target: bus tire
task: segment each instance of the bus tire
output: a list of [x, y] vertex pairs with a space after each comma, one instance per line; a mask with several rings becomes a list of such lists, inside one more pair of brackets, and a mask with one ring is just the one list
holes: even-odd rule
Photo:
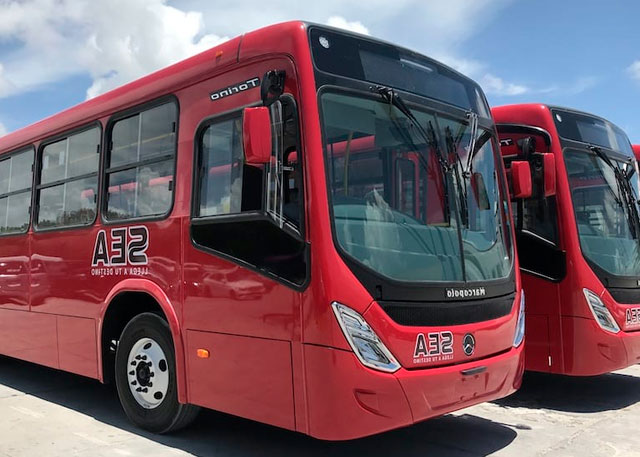
[[115, 368], [115, 378], [120, 402], [129, 420], [138, 427], [154, 433], [167, 433], [185, 427], [194, 420], [200, 409], [194, 405], [180, 404], [177, 397], [176, 368], [173, 341], [168, 323], [161, 317], [153, 313], [143, 313], [133, 318], [125, 327], [117, 346]]

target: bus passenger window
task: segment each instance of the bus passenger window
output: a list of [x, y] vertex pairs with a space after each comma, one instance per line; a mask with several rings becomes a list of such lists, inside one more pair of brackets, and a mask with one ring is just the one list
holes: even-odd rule
[[26, 232], [29, 225], [31, 200], [32, 168], [34, 155], [32, 150], [28, 149], [11, 155], [8, 159], [0, 161], [0, 234], [4, 234]]
[[97, 192], [99, 157], [100, 130], [97, 126], [47, 145], [42, 150], [42, 158], [39, 187], [37, 223], [38, 228], [47, 228], [91, 224], [95, 220], [97, 201]]
[[110, 220], [122, 220], [166, 215], [172, 206], [176, 141], [177, 106], [173, 103], [166, 103], [113, 123], [111, 130], [107, 175], [107, 190], [106, 217]]
[[242, 196], [244, 160], [242, 147], [241, 118], [237, 117], [209, 125], [202, 134], [201, 145], [201, 162], [199, 216], [207, 216], [238, 213], [242, 211]]

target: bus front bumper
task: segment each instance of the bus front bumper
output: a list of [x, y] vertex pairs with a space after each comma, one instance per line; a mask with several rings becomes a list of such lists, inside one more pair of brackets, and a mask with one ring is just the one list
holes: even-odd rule
[[379, 372], [364, 367], [352, 352], [324, 347], [308, 345], [305, 349], [307, 376], [308, 433], [317, 438], [329, 440], [345, 440], [358, 438], [409, 425], [483, 402], [505, 397], [520, 387], [524, 366], [523, 345], [498, 355], [468, 363], [427, 369], [407, 370], [403, 368], [392, 374]]

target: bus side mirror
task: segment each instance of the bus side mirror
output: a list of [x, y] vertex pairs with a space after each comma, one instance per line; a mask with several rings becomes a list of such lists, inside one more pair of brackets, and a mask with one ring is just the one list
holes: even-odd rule
[[512, 197], [518, 199], [531, 197], [532, 193], [532, 189], [531, 170], [529, 162], [525, 161], [513, 161], [511, 164], [511, 173]]
[[271, 120], [268, 107], [255, 107], [253, 108], [245, 108], [243, 111], [243, 142], [245, 159], [245, 163], [249, 165], [261, 165], [270, 163], [271, 159], [272, 145]]
[[552, 196], [556, 194], [556, 178], [555, 157], [552, 153], [545, 153], [542, 160], [543, 166], [544, 192], [544, 197]]
[[535, 152], [536, 148], [536, 137], [529, 136], [518, 141], [517, 143], [520, 148], [525, 159], [529, 159]]

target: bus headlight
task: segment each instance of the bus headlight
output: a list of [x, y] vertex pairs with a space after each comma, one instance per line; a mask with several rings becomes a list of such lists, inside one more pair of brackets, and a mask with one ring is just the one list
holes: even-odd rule
[[513, 342], [513, 347], [519, 347], [522, 343], [524, 339], [525, 333], [525, 297], [524, 290], [521, 290], [521, 296], [519, 312], [518, 317], [515, 334]]
[[399, 369], [400, 365], [391, 353], [382, 342], [373, 330], [359, 313], [344, 305], [334, 302], [332, 307], [341, 328], [346, 338], [354, 352], [362, 364], [370, 368], [381, 371], [393, 373]]
[[583, 291], [587, 302], [597, 323], [605, 330], [614, 333], [618, 333], [620, 329], [613, 317], [597, 294], [588, 289], [584, 288]]

